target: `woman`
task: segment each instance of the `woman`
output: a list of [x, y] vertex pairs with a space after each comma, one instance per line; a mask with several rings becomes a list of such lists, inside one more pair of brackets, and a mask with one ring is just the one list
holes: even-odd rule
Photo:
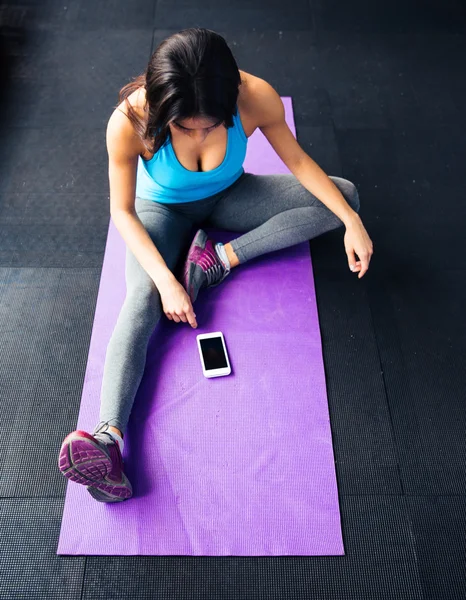
[[[123, 438], [136, 393], [144, 372], [148, 342], [163, 313], [168, 319], [198, 327], [193, 305], [201, 288], [220, 284], [235, 267], [265, 253], [302, 242], [343, 225], [347, 226], [344, 241], [350, 268], [361, 277], [366, 273], [374, 247], [359, 217], [359, 199], [355, 186], [344, 178], [329, 177], [302, 150], [285, 122], [283, 105], [277, 92], [265, 81], [239, 69], [223, 37], [208, 29], [192, 28], [174, 34], [162, 42], [152, 55], [146, 72], [120, 91], [119, 104], [109, 119], [107, 130], [111, 216], [126, 244], [126, 274], [127, 295], [108, 346], [102, 384], [100, 420], [92, 435], [83, 431], [74, 431], [63, 440], [58, 465], [65, 477], [86, 486], [90, 494], [100, 502], [118, 502], [132, 497], [132, 486], [123, 471]], [[247, 140], [258, 126], [292, 173], [260, 176], [243, 172]], [[205, 225], [241, 233], [225, 246], [208, 238], [202, 228], [193, 237], [194, 229]]]

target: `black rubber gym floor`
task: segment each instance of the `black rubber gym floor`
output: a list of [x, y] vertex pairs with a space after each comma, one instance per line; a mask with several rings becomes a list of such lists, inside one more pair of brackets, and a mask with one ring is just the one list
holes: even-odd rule
[[[172, 599], [297, 600], [394, 599], [457, 600], [466, 598], [466, 244], [465, 240], [466, 84], [466, 17], [460, 0], [441, 2], [342, 0], [131, 0], [0, 0], [1, 56], [0, 243], [0, 599]], [[144, 69], [153, 47], [170, 34], [191, 25], [214, 29], [226, 38], [241, 69], [268, 80], [282, 96], [292, 96], [298, 141], [327, 174], [343, 176], [357, 184], [361, 200], [360, 216], [375, 246], [369, 272], [360, 280], [348, 270], [341, 229], [311, 240], [346, 555], [342, 557], [85, 557], [56, 555], [67, 480], [58, 472], [57, 457], [61, 441], [76, 425], [108, 227], [109, 205], [105, 127], [120, 88]]]

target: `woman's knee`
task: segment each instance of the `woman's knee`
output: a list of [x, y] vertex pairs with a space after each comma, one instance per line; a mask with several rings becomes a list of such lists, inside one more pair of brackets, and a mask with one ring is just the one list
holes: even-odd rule
[[355, 212], [359, 213], [360, 207], [360, 203], [359, 194], [357, 189], [355, 185], [350, 181], [343, 178], [337, 177], [331, 177], [341, 192], [345, 199]]
[[347, 195], [347, 201], [351, 206], [355, 212], [359, 213], [360, 207], [360, 203], [359, 194], [357, 189], [355, 185], [351, 182], [347, 180], [347, 186], [348, 190]]
[[160, 294], [154, 283], [151, 284], [147, 285], [139, 285], [134, 287], [129, 290], [126, 299], [126, 303], [130, 308], [133, 315], [136, 319], [146, 320], [147, 319], [155, 323], [158, 321], [162, 314], [162, 304]]

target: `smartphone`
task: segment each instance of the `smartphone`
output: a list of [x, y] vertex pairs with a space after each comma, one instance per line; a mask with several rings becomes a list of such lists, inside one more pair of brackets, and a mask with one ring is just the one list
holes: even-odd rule
[[197, 342], [204, 376], [208, 378], [223, 376], [231, 374], [231, 368], [226, 348], [223, 334], [220, 332], [215, 332], [197, 335]]

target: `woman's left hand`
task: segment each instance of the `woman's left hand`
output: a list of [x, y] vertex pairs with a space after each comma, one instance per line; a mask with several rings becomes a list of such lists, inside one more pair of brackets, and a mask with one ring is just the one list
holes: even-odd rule
[[[367, 232], [364, 227], [358, 213], [346, 225], [346, 231], [344, 237], [344, 243], [350, 269], [354, 272], [359, 272], [358, 279], [362, 278], [369, 268], [369, 263], [373, 254], [373, 244]], [[356, 261], [355, 253], [359, 257], [360, 261]], [[355, 266], [351, 269], [352, 265]]]

